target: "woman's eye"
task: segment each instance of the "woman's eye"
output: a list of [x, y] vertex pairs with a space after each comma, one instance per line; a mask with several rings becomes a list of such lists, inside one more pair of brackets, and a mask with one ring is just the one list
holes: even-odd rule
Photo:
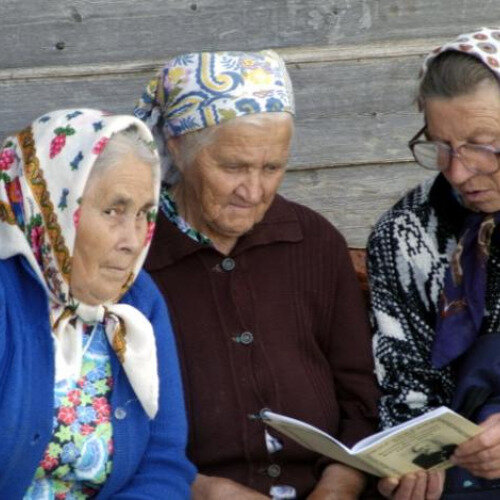
[[229, 164], [224, 166], [225, 170], [229, 171], [230, 172], [235, 172], [240, 171], [242, 167], [239, 165], [233, 165]]
[[496, 135], [490, 134], [492, 135], [485, 134], [483, 135], [469, 138], [469, 139], [466, 144], [472, 145], [485, 146], [489, 147], [490, 148], [495, 148], [495, 145], [498, 145], [498, 138]]
[[118, 215], [118, 210], [115, 208], [107, 208], [109, 209], [105, 209], [104, 212], [107, 215], [114, 216]]
[[281, 168], [281, 166], [273, 164], [268, 164], [270, 165], [265, 165], [265, 167], [264, 167], [267, 172], [276, 172], [280, 170]]

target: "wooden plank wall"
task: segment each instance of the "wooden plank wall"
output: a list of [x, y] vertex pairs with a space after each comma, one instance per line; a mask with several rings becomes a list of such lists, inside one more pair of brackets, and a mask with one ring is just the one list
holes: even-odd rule
[[500, 26], [500, 2], [495, 0], [101, 0], [0, 0], [0, 136], [23, 126], [50, 109], [80, 106], [101, 107], [116, 112], [130, 112], [145, 83], [168, 56], [187, 51], [224, 49], [245, 50], [276, 48], [285, 58], [295, 87], [297, 106], [296, 134], [290, 166], [282, 188], [285, 195], [318, 210], [338, 226], [352, 246], [364, 246], [369, 231], [377, 217], [407, 190], [429, 175], [412, 163], [405, 144], [421, 124], [421, 119], [413, 103], [417, 72], [423, 56], [429, 49], [458, 34], [482, 26]]

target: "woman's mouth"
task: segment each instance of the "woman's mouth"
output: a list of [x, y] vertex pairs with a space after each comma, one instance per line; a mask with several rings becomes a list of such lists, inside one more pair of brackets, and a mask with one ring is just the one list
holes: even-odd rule
[[114, 277], [121, 278], [126, 277], [126, 275], [130, 272], [130, 268], [128, 267], [107, 266], [104, 269], [107, 274]]
[[463, 196], [467, 201], [472, 202], [478, 202], [485, 201], [489, 196], [490, 192], [491, 191], [487, 189], [485, 190], [473, 190], [467, 191], [463, 193]]

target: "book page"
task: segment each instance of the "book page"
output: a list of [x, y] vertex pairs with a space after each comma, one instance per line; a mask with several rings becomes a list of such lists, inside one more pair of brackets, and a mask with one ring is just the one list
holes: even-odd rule
[[361, 450], [381, 440], [402, 430], [416, 425], [422, 422], [439, 416], [445, 413], [455, 413], [445, 406], [442, 406], [437, 408], [412, 419], [408, 421], [384, 430], [363, 439], [355, 444], [352, 448], [353, 453]]
[[306, 448], [326, 456], [342, 463], [375, 475], [381, 475], [368, 464], [352, 455], [350, 449], [334, 438], [323, 431], [307, 423], [269, 411], [264, 411], [263, 418], [264, 423], [284, 434], [292, 439]]
[[396, 433], [385, 437], [382, 441], [378, 441], [358, 452], [358, 456], [378, 470], [382, 476], [398, 476], [423, 469], [428, 470], [446, 469], [452, 466], [449, 458], [454, 451], [455, 447], [481, 431], [480, 427], [457, 414], [449, 410], [437, 417], [424, 419], [415, 425], [408, 426]]
[[419, 470], [444, 469], [452, 466], [449, 458], [457, 445], [482, 431], [480, 427], [445, 407], [441, 407], [393, 428], [371, 436], [357, 443], [354, 448], [350, 449], [334, 438], [323, 431], [307, 423], [266, 410], [262, 414], [263, 421], [270, 426], [307, 448], [350, 466], [381, 477], [396, 477]]

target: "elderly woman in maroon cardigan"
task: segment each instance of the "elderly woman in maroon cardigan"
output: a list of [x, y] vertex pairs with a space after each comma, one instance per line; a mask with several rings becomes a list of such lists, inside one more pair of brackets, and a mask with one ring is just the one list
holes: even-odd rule
[[157, 230], [146, 266], [167, 300], [177, 338], [190, 426], [188, 454], [200, 471], [192, 491], [195, 498], [212, 499], [307, 498], [359, 498], [366, 480], [360, 472], [326, 460], [267, 429], [255, 416], [264, 406], [311, 423], [351, 444], [375, 430], [377, 392], [370, 351], [369, 329], [360, 292], [343, 237], [330, 223], [313, 211], [276, 194], [285, 172], [293, 128], [293, 91], [283, 61], [272, 50], [255, 53], [189, 53], [170, 60], [145, 91], [135, 113], [151, 127], [163, 152], [165, 179]]

